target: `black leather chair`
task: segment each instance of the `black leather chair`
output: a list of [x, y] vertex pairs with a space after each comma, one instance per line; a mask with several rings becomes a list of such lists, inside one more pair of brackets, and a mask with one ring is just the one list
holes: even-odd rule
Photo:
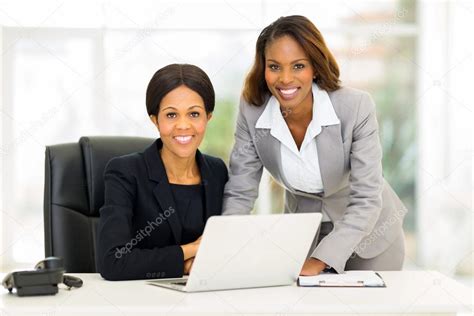
[[64, 259], [65, 268], [67, 272], [84, 273], [98, 272], [95, 260], [96, 234], [100, 208], [104, 201], [104, 189], [103, 172], [108, 161], [114, 157], [143, 150], [152, 143], [155, 139], [135, 137], [101, 137], [82, 137], [78, 143], [59, 144], [46, 147], [45, 169], [44, 206], [45, 249], [45, 256], [58, 256]]

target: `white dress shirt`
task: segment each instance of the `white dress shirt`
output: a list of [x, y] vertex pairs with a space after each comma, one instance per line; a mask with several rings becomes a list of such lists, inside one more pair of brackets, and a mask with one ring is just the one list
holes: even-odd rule
[[[289, 185], [294, 189], [309, 193], [319, 193], [324, 191], [319, 165], [318, 153], [316, 143], [316, 137], [321, 131], [323, 126], [341, 124], [335, 112], [330, 99], [326, 91], [321, 89], [314, 82], [312, 88], [313, 97], [312, 120], [308, 126], [303, 142], [299, 151], [281, 112], [278, 100], [273, 95], [269, 100], [266, 108], [256, 123], [256, 128], [270, 128], [271, 135], [280, 141], [282, 145], [280, 150], [283, 175]], [[330, 221], [327, 216], [323, 211], [323, 221]]]

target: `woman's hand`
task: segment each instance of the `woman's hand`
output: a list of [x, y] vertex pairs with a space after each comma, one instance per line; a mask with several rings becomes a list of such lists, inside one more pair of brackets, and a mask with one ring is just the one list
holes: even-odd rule
[[184, 262], [184, 275], [189, 275], [191, 271], [194, 259], [194, 257], [189, 259]]
[[183, 249], [184, 259], [186, 261], [194, 257], [195, 257], [196, 254], [198, 250], [202, 236], [201, 235], [198, 239], [190, 243], [183, 245], [181, 245], [182, 251]]
[[201, 236], [193, 242], [181, 246], [184, 256], [184, 275], [188, 275], [191, 271], [194, 258], [197, 253], [201, 240], [202, 236]]
[[305, 276], [319, 275], [326, 267], [328, 265], [322, 261], [318, 259], [314, 258], [310, 258], [306, 260], [300, 273], [300, 275]]

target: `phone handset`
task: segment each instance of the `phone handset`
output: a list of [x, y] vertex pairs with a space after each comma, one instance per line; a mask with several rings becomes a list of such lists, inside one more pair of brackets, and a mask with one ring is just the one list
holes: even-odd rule
[[63, 283], [70, 289], [73, 287], [78, 288], [82, 286], [83, 282], [80, 278], [67, 275], [64, 275], [65, 270], [64, 268], [63, 259], [59, 257], [48, 257], [37, 263], [34, 270], [20, 271], [12, 272], [5, 276], [3, 280], [3, 286], [11, 292], [16, 288], [16, 292], [18, 296], [47, 295], [57, 294], [58, 290], [58, 284]]

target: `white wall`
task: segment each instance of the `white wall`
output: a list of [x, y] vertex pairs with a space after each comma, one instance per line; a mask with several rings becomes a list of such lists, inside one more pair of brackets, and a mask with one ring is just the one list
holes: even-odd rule
[[472, 139], [473, 111], [472, 92], [473, 56], [472, 35], [474, 14], [468, 2], [442, 1], [421, 1], [419, 15], [420, 30], [418, 66], [418, 111], [419, 159], [417, 199], [418, 203], [418, 249], [419, 259], [422, 265], [439, 269], [447, 274], [462, 273], [472, 273], [472, 229], [473, 225], [472, 210]]

